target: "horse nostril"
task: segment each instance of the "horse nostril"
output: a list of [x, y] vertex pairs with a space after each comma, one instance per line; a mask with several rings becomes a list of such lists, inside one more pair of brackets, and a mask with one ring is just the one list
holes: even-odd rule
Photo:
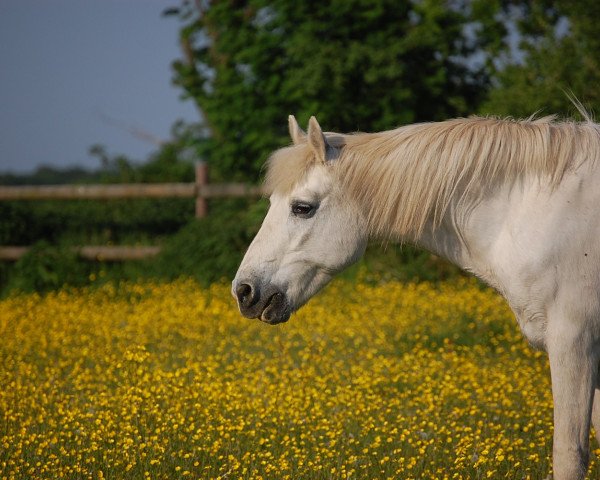
[[255, 303], [255, 298], [254, 291], [251, 285], [245, 283], [241, 283], [236, 289], [236, 294], [239, 302], [243, 307], [248, 307]]

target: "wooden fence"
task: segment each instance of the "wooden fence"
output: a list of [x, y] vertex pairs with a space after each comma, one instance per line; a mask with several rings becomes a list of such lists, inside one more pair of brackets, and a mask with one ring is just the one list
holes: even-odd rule
[[[214, 198], [259, 197], [264, 192], [260, 187], [239, 183], [209, 184], [208, 166], [203, 162], [197, 162], [195, 169], [195, 183], [116, 184], [90, 185], [0, 186], [0, 201], [17, 200], [67, 200], [90, 199], [104, 200], [142, 198], [196, 198], [195, 214], [198, 219], [208, 215], [207, 200]], [[160, 247], [154, 246], [82, 246], [73, 248], [83, 258], [99, 261], [112, 261], [137, 260], [154, 256], [160, 252]], [[28, 251], [30, 247], [16, 246], [0, 246], [0, 261], [16, 261]]]

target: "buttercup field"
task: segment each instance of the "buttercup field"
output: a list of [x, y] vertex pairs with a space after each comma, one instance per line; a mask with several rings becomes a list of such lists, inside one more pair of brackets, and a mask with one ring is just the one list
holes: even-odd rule
[[[547, 359], [525, 343], [507, 306], [499, 296], [469, 279], [436, 285], [337, 281], [285, 324], [276, 328], [240, 318], [227, 286], [218, 283], [205, 290], [192, 281], [126, 284], [118, 290], [113, 286], [10, 297], [0, 303], [0, 383], [0, 479], [80, 478], [327, 479], [401, 478], [406, 479], [540, 478], [550, 470], [552, 410]], [[589, 478], [600, 475], [594, 454]]]

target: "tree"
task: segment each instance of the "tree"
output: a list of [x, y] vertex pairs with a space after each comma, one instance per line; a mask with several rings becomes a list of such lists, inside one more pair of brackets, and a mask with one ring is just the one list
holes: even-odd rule
[[145, 162], [141, 163], [133, 161], [125, 155], [119, 154], [113, 155], [108, 153], [106, 147], [98, 144], [91, 146], [89, 150], [90, 155], [96, 157], [100, 160], [101, 169], [97, 173], [98, 178], [105, 183], [141, 183], [164, 182], [193, 182], [195, 178], [194, 171], [195, 150], [197, 125], [187, 124], [182, 121], [177, 121], [171, 129], [171, 138], [167, 141], [162, 141], [158, 148], [153, 152]]
[[[286, 0], [198, 0], [185, 2], [177, 12], [182, 20], [181, 40], [185, 59], [175, 63], [175, 81], [198, 104], [205, 128], [199, 146], [201, 155], [211, 164], [214, 178], [256, 180], [268, 153], [287, 142], [286, 117], [293, 112], [303, 124], [314, 114], [326, 129], [339, 131], [380, 130], [411, 122], [435, 120], [472, 113], [485, 94], [489, 81], [485, 66], [469, 60], [472, 55], [502, 38], [502, 25], [494, 20], [493, 9], [481, 7], [491, 2], [449, 2], [442, 0], [425, 0], [418, 2], [391, 0], [334, 0], [327, 2], [312, 0], [294, 2]], [[473, 12], [480, 14], [478, 25], [473, 23]]]
[[491, 91], [489, 100], [482, 106], [482, 112], [520, 117], [526, 117], [536, 112], [569, 116], [575, 113], [576, 109], [569, 98], [571, 93], [582, 102], [586, 108], [596, 110], [600, 108], [600, 25], [600, 3], [595, 0], [563, 0], [553, 1], [520, 2], [505, 9], [514, 22], [521, 39], [518, 53], [504, 65], [500, 65], [497, 74], [497, 87]]

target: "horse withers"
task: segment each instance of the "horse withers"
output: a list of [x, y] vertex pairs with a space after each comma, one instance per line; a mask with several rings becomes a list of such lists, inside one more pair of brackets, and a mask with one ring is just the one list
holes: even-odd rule
[[265, 184], [271, 204], [261, 228], [248, 249], [231, 287], [242, 314], [272, 324], [284, 322], [337, 273], [361, 257], [370, 238], [416, 243], [483, 279], [506, 298], [530, 344], [549, 352], [554, 406], [553, 472], [555, 480], [583, 479], [587, 470], [591, 419], [600, 435], [600, 214], [600, 126], [587, 119], [583, 122], [558, 122], [552, 117], [519, 121], [477, 117], [411, 125], [380, 133], [347, 135], [322, 131], [316, 119], [311, 117], [306, 134], [300, 128], [292, 115], [288, 120], [293, 145], [276, 151], [269, 160]]

